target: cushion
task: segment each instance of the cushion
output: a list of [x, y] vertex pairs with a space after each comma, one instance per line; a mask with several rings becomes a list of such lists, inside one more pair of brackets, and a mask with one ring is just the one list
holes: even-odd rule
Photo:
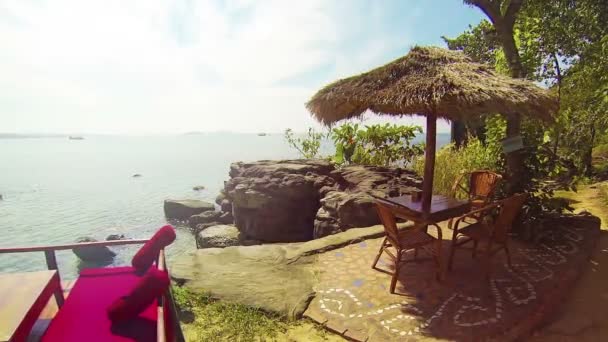
[[170, 283], [167, 273], [154, 268], [150, 268], [144, 276], [127, 296], [117, 298], [107, 309], [108, 316], [112, 322], [124, 322], [136, 317], [160, 296], [166, 291]]
[[135, 319], [128, 321], [128, 324], [113, 324], [109, 318], [107, 312], [108, 307], [118, 298], [125, 296], [132, 292], [143, 278], [131, 267], [116, 267], [112, 268], [89, 269], [83, 270], [69, 293], [65, 303], [51, 322], [41, 341], [83, 342], [120, 341], [156, 341], [157, 304], [154, 300]]
[[140, 272], [146, 271], [154, 262], [158, 257], [160, 250], [172, 243], [176, 239], [175, 229], [170, 225], [165, 225], [156, 232], [138, 251], [132, 259], [132, 266]]

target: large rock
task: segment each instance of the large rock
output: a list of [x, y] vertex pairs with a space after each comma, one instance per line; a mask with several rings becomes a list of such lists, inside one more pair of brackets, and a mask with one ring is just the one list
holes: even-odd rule
[[193, 200], [189, 199], [183, 200], [171, 200], [169, 199], [164, 201], [164, 210], [166, 218], [170, 219], [187, 220], [192, 216], [208, 211], [215, 211], [215, 206], [211, 203], [199, 200]]
[[195, 215], [191, 216], [188, 220], [189, 224], [190, 227], [194, 228], [198, 225], [200, 224], [204, 224], [214, 222], [219, 222], [219, 218], [220, 218], [222, 214], [221, 212], [213, 211], [207, 211], [200, 214]]
[[253, 246], [237, 246], [222, 248], [211, 248], [201, 249], [176, 257], [171, 264], [172, 277], [185, 286], [197, 292], [208, 293], [215, 298], [259, 308], [266, 311], [297, 319], [301, 316], [314, 294], [313, 287], [317, 278], [314, 274], [317, 270], [315, 254], [334, 249], [369, 238], [382, 236], [384, 230], [380, 225], [370, 228], [352, 229], [346, 232], [303, 243], [270, 244]]
[[235, 226], [227, 225], [215, 225], [202, 230], [197, 235], [197, 248], [208, 248], [217, 247], [221, 248], [240, 245], [240, 232]]
[[224, 195], [218, 196], [217, 202], [222, 203], [227, 200], [226, 209], [231, 205], [235, 225], [242, 233], [255, 239], [270, 242], [287, 242], [302, 241], [329, 235], [355, 227], [365, 227], [379, 223], [373, 204], [373, 196], [391, 196], [409, 193], [420, 188], [421, 182], [413, 173], [403, 169], [356, 165], [337, 169], [326, 160], [285, 160], [283, 161], [260, 161], [252, 163], [232, 163], [230, 173], [231, 179], [225, 183]]
[[[107, 247], [105, 246], [92, 246], [88, 247], [73, 248], [73, 251], [80, 259], [86, 262], [91, 262], [95, 263], [108, 264], [112, 262], [116, 254]], [[75, 241], [79, 243], [88, 242], [97, 242], [98, 240], [88, 237], [80, 237]]]
[[374, 206], [373, 197], [366, 193], [358, 192], [350, 193], [335, 191], [329, 193], [326, 197], [321, 200], [321, 207], [317, 213], [314, 228], [314, 237], [317, 238], [333, 234], [355, 227], [365, 227], [375, 225], [380, 223], [379, 219]]
[[259, 240], [271, 242], [307, 241], [313, 237], [313, 229], [314, 219], [319, 206], [319, 189], [324, 186], [328, 186], [335, 183], [328, 175], [334, 168], [329, 162], [321, 160], [288, 160], [286, 161], [261, 161], [253, 163], [235, 163], [231, 165], [231, 179], [225, 184], [225, 194], [232, 204], [234, 221], [239, 230], [247, 236]]

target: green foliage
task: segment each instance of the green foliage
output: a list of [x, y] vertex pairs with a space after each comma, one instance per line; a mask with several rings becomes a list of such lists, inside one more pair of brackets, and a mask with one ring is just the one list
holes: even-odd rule
[[335, 143], [335, 153], [332, 159], [337, 165], [352, 164], [375, 165], [384, 166], [409, 164], [414, 157], [424, 153], [423, 144], [411, 144], [417, 133], [422, 133], [422, 128], [418, 126], [413, 126], [390, 124], [378, 124], [361, 127], [356, 123], [346, 123], [333, 129], [326, 135], [309, 128], [308, 133], [305, 137], [297, 138], [291, 129], [285, 130], [285, 138], [288, 144], [299, 152], [303, 158], [318, 158], [322, 140], [327, 136]]
[[[478, 138], [470, 137], [467, 145], [459, 149], [455, 148], [452, 144], [443, 147], [436, 154], [434, 178], [433, 185], [434, 193], [440, 194], [449, 195], [456, 179], [463, 173], [468, 173], [475, 170], [488, 170], [501, 172], [501, 156], [499, 146], [494, 144], [490, 144], [484, 145]], [[424, 157], [418, 157], [413, 164], [413, 169], [422, 177], [424, 173]]]
[[413, 145], [411, 142], [415, 137], [417, 133], [422, 133], [422, 128], [419, 126], [411, 126], [391, 124], [379, 124], [366, 126], [361, 129], [357, 123], [346, 123], [339, 127], [333, 129], [331, 133], [331, 137], [334, 142], [336, 149], [334, 160], [337, 164], [354, 163], [358, 164], [388, 166], [397, 164], [402, 165], [409, 163], [416, 156], [424, 153], [423, 145], [419, 144]]
[[493, 25], [488, 20], [482, 20], [478, 25], [474, 26], [469, 25], [469, 28], [464, 32], [455, 38], [449, 38], [443, 35], [442, 38], [447, 45], [449, 49], [454, 50], [463, 51], [467, 56], [471, 57], [475, 61], [491, 65], [496, 64], [496, 51], [500, 49], [500, 42], [499, 42]]
[[182, 323], [187, 340], [192, 341], [273, 341], [277, 335], [285, 332], [288, 327], [288, 323], [277, 317], [264, 313], [258, 309], [249, 307], [239, 304], [217, 301], [205, 294], [197, 294], [182, 287], [176, 286], [172, 288], [175, 301], [180, 313], [181, 318], [190, 317], [187, 321]]
[[284, 136], [288, 144], [299, 152], [303, 158], [309, 159], [316, 158], [320, 157], [319, 150], [320, 152], [321, 142], [326, 135], [320, 132], [316, 132], [313, 128], [309, 128], [307, 133], [305, 137], [296, 137], [292, 130], [293, 129], [287, 129], [284, 134]]

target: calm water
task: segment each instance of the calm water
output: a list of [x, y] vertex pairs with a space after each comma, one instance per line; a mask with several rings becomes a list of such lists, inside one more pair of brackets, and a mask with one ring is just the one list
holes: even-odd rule
[[[87, 136], [85, 140], [70, 140], [63, 138], [17, 139], [0, 139], [0, 193], [5, 199], [0, 202], [0, 247], [28, 245], [69, 243], [81, 236], [90, 236], [102, 241], [110, 234], [124, 234], [130, 238], [147, 238], [164, 223], [163, 200], [169, 198], [189, 198], [213, 201], [227, 179], [230, 162], [251, 160], [293, 158], [298, 155], [287, 146], [281, 133], [262, 137], [252, 134], [209, 134], [142, 137], [110, 136]], [[43, 253], [0, 255], [0, 272], [46, 269]], [[59, 265], [63, 278], [73, 277], [82, 266], [70, 250], [57, 253]], [[178, 239], [169, 250], [169, 258], [194, 248], [194, 239], [185, 227], [178, 228]], [[118, 254], [115, 264], [128, 264], [136, 247], [118, 247], [114, 249]], [[191, 189], [196, 185], [203, 185], [207, 189], [198, 193]], [[448, 136], [439, 135], [438, 145], [444, 144]], [[132, 178], [138, 172], [142, 177]]]

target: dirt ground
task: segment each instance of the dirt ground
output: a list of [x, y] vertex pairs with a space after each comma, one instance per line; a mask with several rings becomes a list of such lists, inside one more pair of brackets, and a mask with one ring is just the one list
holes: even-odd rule
[[602, 185], [607, 186], [607, 183], [590, 185], [581, 189], [576, 193], [560, 193], [559, 195], [573, 200], [573, 206], [578, 211], [586, 210], [596, 216], [600, 217], [602, 221], [602, 230], [599, 240], [583, 274], [573, 290], [549, 324], [535, 334], [529, 341], [537, 342], [574, 341], [580, 342], [591, 341], [608, 341], [608, 335], [608, 277], [608, 206], [605, 199], [600, 193]]

